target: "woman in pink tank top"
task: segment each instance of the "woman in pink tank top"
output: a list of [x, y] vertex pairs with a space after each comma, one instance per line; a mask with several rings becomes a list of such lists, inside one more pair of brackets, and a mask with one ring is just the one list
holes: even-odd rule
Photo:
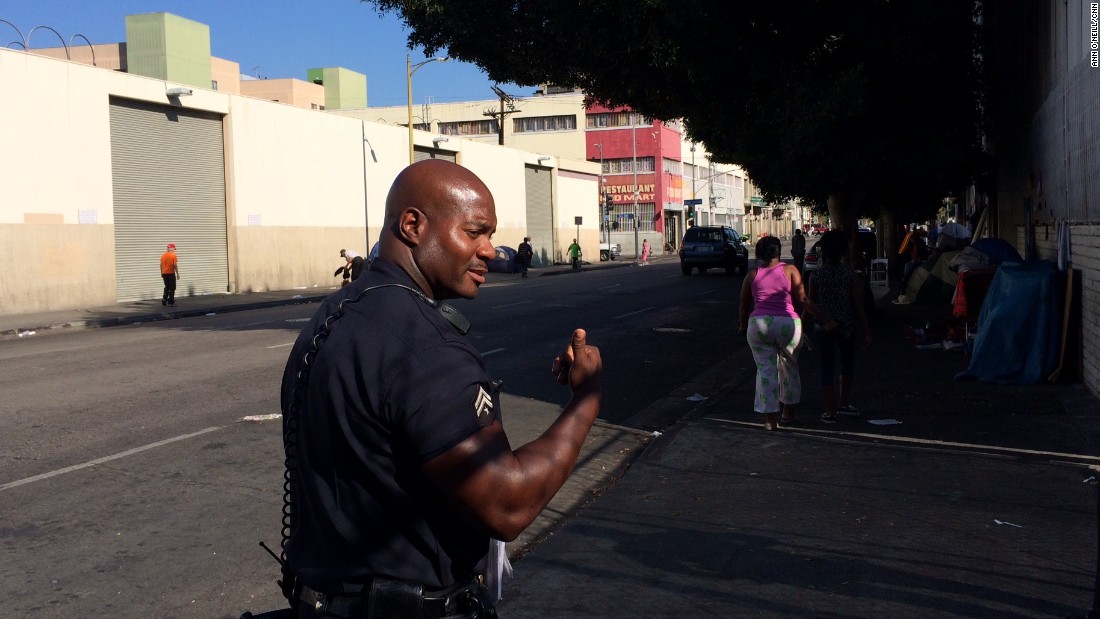
[[780, 261], [781, 243], [777, 237], [766, 236], [756, 244], [756, 256], [759, 266], [746, 275], [741, 291], [739, 335], [746, 335], [757, 368], [754, 405], [754, 410], [764, 415], [765, 430], [775, 430], [779, 424], [792, 422], [794, 418], [793, 406], [800, 402], [801, 386], [797, 357], [802, 343], [802, 324], [799, 311], [808, 304], [800, 272], [795, 266]]

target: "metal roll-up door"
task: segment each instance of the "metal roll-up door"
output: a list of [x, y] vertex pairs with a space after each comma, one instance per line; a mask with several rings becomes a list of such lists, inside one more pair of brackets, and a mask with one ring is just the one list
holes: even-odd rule
[[553, 229], [551, 169], [527, 165], [525, 169], [525, 180], [527, 236], [531, 237], [531, 243], [534, 253], [531, 265], [542, 266], [553, 264], [556, 254], [556, 248]]
[[222, 120], [219, 114], [112, 98], [110, 116], [116, 272], [116, 297], [120, 301], [160, 298], [163, 289], [158, 260], [169, 242], [176, 244], [181, 278], [177, 285], [177, 297], [228, 292], [227, 227]]
[[447, 151], [414, 148], [414, 162], [417, 162], [428, 159], [439, 159], [456, 163], [456, 153]]

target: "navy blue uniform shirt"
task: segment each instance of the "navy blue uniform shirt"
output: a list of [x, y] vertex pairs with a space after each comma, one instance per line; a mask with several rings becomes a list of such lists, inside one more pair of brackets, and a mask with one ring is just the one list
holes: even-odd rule
[[398, 267], [379, 259], [359, 279], [327, 298], [294, 345], [283, 376], [282, 397], [284, 428], [290, 421], [288, 412], [311, 339], [341, 301], [348, 298], [343, 315], [330, 321], [331, 329], [311, 365], [302, 403], [296, 407], [296, 512], [299, 520], [285, 549], [290, 568], [310, 587], [326, 593], [341, 593], [345, 583], [365, 583], [375, 576], [420, 582], [429, 588], [443, 588], [476, 574], [488, 551], [489, 537], [463, 522], [422, 473], [421, 466], [496, 420], [500, 402], [480, 355], [431, 303], [410, 290], [386, 284], [399, 284], [416, 290], [416, 284]]

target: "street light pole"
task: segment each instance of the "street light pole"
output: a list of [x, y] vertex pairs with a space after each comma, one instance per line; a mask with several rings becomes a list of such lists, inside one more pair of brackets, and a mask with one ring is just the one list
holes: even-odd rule
[[411, 64], [411, 55], [407, 55], [407, 87], [408, 121], [409, 147], [409, 164], [411, 165], [414, 161], [414, 147], [413, 126], [412, 103], [412, 76], [415, 71], [427, 64], [434, 61], [446, 62], [449, 57], [433, 57], [416, 64]]
[[[597, 143], [593, 145], [599, 150], [600, 166], [601, 170], [600, 175], [600, 209], [601, 213], [605, 213], [606, 195], [605, 182], [603, 168], [603, 155], [602, 144]], [[607, 239], [610, 244], [610, 213], [606, 213], [607, 216], [605, 226], [607, 230]], [[605, 217], [601, 216], [601, 221], [605, 220]]]
[[[696, 148], [693, 143], [690, 148], [691, 155], [692, 161], [692, 200], [696, 200], [696, 177], [695, 154]], [[698, 212], [694, 215], [698, 218]], [[685, 219], [685, 225], [687, 225], [687, 221]]]
[[638, 203], [639, 193], [637, 177], [637, 163], [636, 132], [637, 120], [635, 117], [635, 112], [631, 111], [632, 133], [633, 165], [632, 164], [634, 189], [633, 194], [633, 215], [635, 243], [635, 263], [639, 263], [640, 249], [639, 251], [638, 210]]

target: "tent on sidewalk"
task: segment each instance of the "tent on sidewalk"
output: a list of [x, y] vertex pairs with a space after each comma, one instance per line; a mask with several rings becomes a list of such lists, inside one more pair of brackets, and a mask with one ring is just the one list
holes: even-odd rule
[[999, 267], [990, 286], [980, 312], [973, 350], [968, 369], [956, 375], [956, 379], [969, 379], [998, 384], [1036, 384], [1051, 375], [1059, 361], [1062, 317], [1058, 273], [1052, 261], [1032, 260], [1018, 263], [1006, 262]]
[[907, 282], [903, 297], [899, 297], [899, 302], [918, 303], [922, 304], [949, 303], [953, 296], [958, 278], [957, 273], [950, 269], [950, 263], [961, 251], [936, 252], [927, 260], [914, 270]]

